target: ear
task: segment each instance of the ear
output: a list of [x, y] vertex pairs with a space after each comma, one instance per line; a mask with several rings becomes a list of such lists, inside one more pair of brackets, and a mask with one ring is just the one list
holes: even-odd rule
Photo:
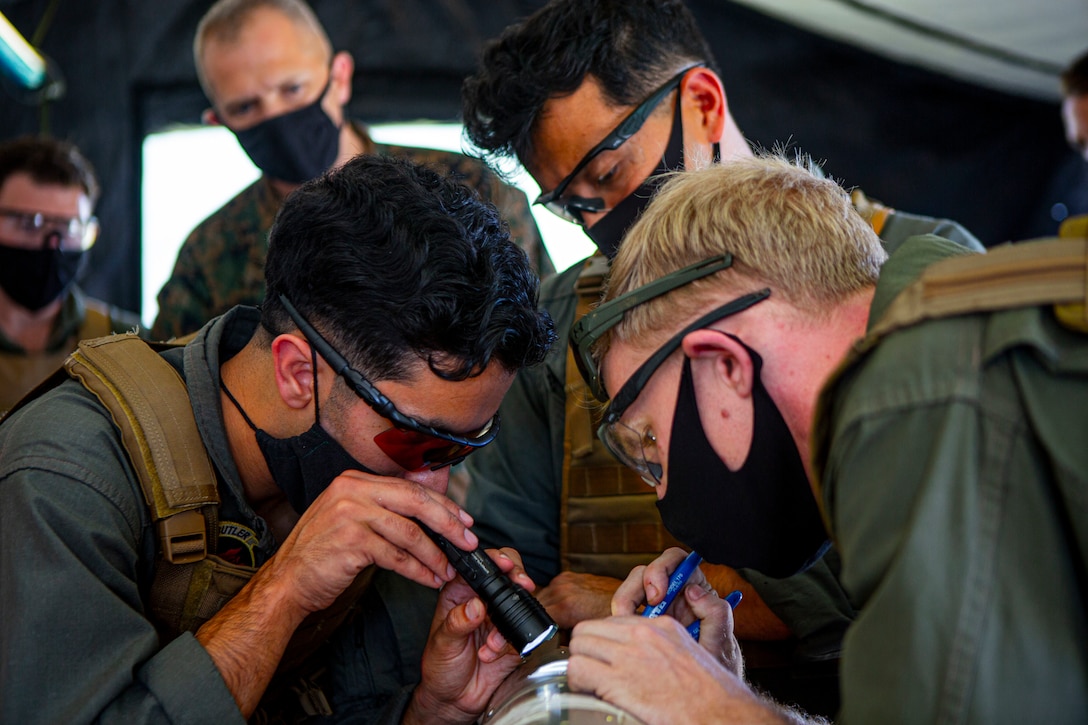
[[277, 389], [281, 398], [290, 408], [297, 409], [307, 408], [313, 397], [313, 375], [311, 351], [307, 342], [300, 338], [289, 334], [281, 334], [274, 339], [271, 345], [271, 349], [276, 378]]
[[690, 138], [698, 144], [712, 144], [718, 142], [723, 137], [728, 111], [724, 89], [720, 79], [716, 73], [706, 67], [697, 67], [687, 73], [681, 83], [681, 98], [686, 108], [694, 110], [695, 123], [685, 126], [685, 140]]
[[352, 84], [354, 73], [354, 59], [348, 51], [339, 51], [333, 55], [331, 66], [332, 91], [339, 105], [344, 106], [350, 101], [352, 94]]
[[716, 379], [721, 382], [739, 398], [746, 398], [750, 396], [754, 382], [754, 367], [752, 359], [746, 348], [733, 338], [710, 328], [693, 331], [682, 340], [682, 348], [685, 355], [693, 360], [710, 359], [714, 364], [713, 368]]
[[219, 126], [223, 125], [213, 108], [209, 107], [204, 110], [201, 115], [201, 122], [207, 126]]

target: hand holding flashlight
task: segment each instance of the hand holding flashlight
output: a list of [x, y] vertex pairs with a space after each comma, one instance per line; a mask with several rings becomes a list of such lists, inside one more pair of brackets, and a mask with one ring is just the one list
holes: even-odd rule
[[552, 637], [559, 628], [535, 597], [521, 586], [515, 583], [479, 548], [472, 552], [462, 551], [443, 537], [417, 521], [420, 526], [436, 543], [457, 571], [484, 603], [491, 621], [503, 636], [520, 655], [525, 656], [538, 646]]

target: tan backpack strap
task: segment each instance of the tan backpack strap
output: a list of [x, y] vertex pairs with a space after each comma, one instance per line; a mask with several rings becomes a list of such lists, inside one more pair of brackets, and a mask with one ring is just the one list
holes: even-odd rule
[[[1088, 333], [1088, 305], [1084, 301], [1055, 304], [1055, 313], [1060, 322], [1068, 328]], [[1059, 228], [1059, 237], [1066, 239], [1088, 239], [1088, 214], [1067, 218]], [[1088, 259], [1086, 259], [1086, 275], [1088, 275]]]
[[209, 541], [217, 535], [216, 511], [219, 501], [215, 473], [198, 431], [185, 385], [176, 370], [136, 335], [124, 334], [81, 341], [77, 349], [64, 363], [68, 372], [98, 397], [118, 427], [159, 533], [164, 558], [173, 563], [184, 563], [205, 558]]
[[[1088, 320], [1085, 316], [1088, 239], [1070, 239], [1042, 240], [1008, 245], [992, 249], [986, 254], [950, 258], [929, 266], [916, 281], [901, 292], [865, 338], [875, 340], [895, 330], [910, 326], [926, 319], [1047, 304], [1069, 306], [1071, 324], [1062, 319], [1063, 323], [1088, 332]], [[1076, 319], [1076, 309], [1081, 317]]]

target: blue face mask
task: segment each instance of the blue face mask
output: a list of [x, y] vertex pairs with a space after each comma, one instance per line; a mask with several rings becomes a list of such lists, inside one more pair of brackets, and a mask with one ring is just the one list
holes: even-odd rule
[[657, 504], [666, 528], [679, 540], [701, 553], [708, 561], [738, 568], [752, 568], [772, 578], [787, 577], [808, 566], [826, 551], [829, 542], [796, 445], [782, 416], [760, 379], [761, 358], [749, 348], [756, 372], [753, 388], [753, 436], [748, 456], [738, 471], [730, 471], [707, 439], [701, 423], [689, 359], [685, 357], [674, 417], [668, 458], [666, 495]]
[[339, 154], [339, 129], [322, 108], [321, 103], [328, 90], [329, 85], [311, 105], [266, 120], [248, 129], [232, 131], [253, 163], [271, 178], [298, 185], [320, 176], [332, 166]]

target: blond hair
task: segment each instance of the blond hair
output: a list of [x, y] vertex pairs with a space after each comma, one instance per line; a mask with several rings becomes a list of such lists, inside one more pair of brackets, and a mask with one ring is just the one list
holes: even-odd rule
[[[819, 315], [875, 283], [887, 255], [877, 235], [853, 207], [847, 194], [839, 184], [816, 173], [810, 160], [801, 158], [792, 163], [779, 155], [766, 154], [672, 175], [627, 235], [612, 265], [606, 301], [689, 265], [728, 252], [734, 259], [731, 267], [631, 309], [611, 334], [622, 340], [652, 339], [706, 307], [706, 291], [725, 287], [739, 295], [769, 286], [774, 297], [785, 300], [803, 314]], [[608, 334], [597, 345], [598, 356], [608, 348]]]
[[331, 58], [332, 48], [328, 35], [310, 6], [301, 0], [219, 0], [204, 15], [199, 22], [193, 42], [193, 56], [199, 81], [209, 100], [214, 97], [205, 72], [203, 60], [206, 46], [212, 40], [228, 43], [235, 41], [245, 26], [252, 13], [260, 9], [269, 9], [280, 13], [290, 19], [302, 30], [311, 33], [322, 47], [327, 56]]

